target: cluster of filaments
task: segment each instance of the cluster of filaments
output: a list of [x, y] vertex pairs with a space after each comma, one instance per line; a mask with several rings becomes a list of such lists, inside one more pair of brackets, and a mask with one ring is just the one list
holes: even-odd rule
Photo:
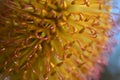
[[[94, 63], [96, 63], [100, 53], [104, 44], [107, 39], [107, 37], [105, 33], [109, 28], [109, 23], [111, 23], [107, 21], [109, 17], [107, 10], [108, 10], [108, 7], [104, 5], [106, 1], [102, 0], [99, 1], [95, 0], [90, 1], [86, 0], [10, 0], [6, 0], [6, 2], [3, 2], [6, 7], [9, 8], [10, 12], [8, 12], [9, 17], [8, 15], [5, 21], [4, 28], [0, 28], [4, 31], [9, 31], [9, 32], [5, 34], [3, 34], [7, 36], [3, 37], [4, 41], [1, 43], [4, 45], [0, 45], [2, 54], [1, 53], [2, 57], [0, 57], [0, 70], [2, 73], [2, 78], [4, 79], [9, 78], [12, 80], [21, 80], [19, 79], [26, 80], [85, 80], [85, 76], [91, 74], [90, 71], [94, 66]], [[1, 24], [0, 27], [4, 27]]]

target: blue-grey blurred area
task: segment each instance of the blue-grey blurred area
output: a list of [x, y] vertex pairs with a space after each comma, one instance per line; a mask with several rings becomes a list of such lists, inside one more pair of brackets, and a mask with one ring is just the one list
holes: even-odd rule
[[116, 44], [116, 48], [115, 46], [114, 49], [109, 58], [109, 63], [104, 72], [102, 73], [101, 80], [120, 80], [120, 33], [116, 35], [116, 37], [118, 41], [117, 46]]
[[120, 29], [119, 31], [120, 27], [120, 0], [112, 0], [112, 2], [111, 2], [113, 6], [113, 8], [111, 12], [114, 20], [115, 21], [115, 25], [114, 25], [116, 29], [115, 30], [116, 32], [115, 37], [117, 41], [117, 45], [113, 48], [113, 52], [111, 53], [109, 59], [108, 58], [109, 62], [109, 63], [107, 67], [106, 67], [104, 72], [102, 73], [101, 80], [120, 80]]

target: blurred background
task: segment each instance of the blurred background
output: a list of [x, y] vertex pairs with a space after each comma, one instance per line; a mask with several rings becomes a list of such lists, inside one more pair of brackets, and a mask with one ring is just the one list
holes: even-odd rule
[[101, 80], [120, 80], [120, 0], [112, 0], [111, 3], [113, 7], [112, 11], [110, 12], [113, 14], [111, 14], [115, 22], [115, 25], [114, 26], [118, 28], [114, 29], [113, 29], [115, 33], [116, 31], [115, 35], [115, 39], [116, 37], [117, 44], [113, 49], [113, 51], [110, 55], [109, 59], [107, 60], [109, 60], [108, 65], [105, 69], [106, 70], [102, 73]]

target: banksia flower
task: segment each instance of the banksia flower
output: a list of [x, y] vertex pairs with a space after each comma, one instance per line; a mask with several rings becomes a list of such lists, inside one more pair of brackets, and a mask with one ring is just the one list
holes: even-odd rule
[[111, 29], [110, 10], [110, 5], [108, 4], [109, 0], [1, 0], [0, 11], [0, 78], [3, 80], [11, 79], [9, 80], [97, 80], [97, 79], [102, 68], [99, 66], [105, 63], [103, 53], [104, 47], [110, 36], [106, 33]]

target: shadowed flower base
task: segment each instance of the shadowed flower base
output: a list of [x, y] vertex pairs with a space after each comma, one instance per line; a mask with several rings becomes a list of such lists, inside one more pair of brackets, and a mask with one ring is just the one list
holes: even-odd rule
[[0, 71], [1, 79], [5, 80], [5, 79], [9, 78], [11, 80], [96, 80], [99, 78], [99, 74], [102, 70], [101, 66], [104, 66], [106, 63], [106, 61], [103, 54], [103, 50], [107, 50], [106, 49], [105, 45], [110, 36], [108, 32], [111, 28], [112, 21], [110, 19], [110, 5], [106, 4], [110, 1], [108, 0], [1, 0], [0, 11]]

